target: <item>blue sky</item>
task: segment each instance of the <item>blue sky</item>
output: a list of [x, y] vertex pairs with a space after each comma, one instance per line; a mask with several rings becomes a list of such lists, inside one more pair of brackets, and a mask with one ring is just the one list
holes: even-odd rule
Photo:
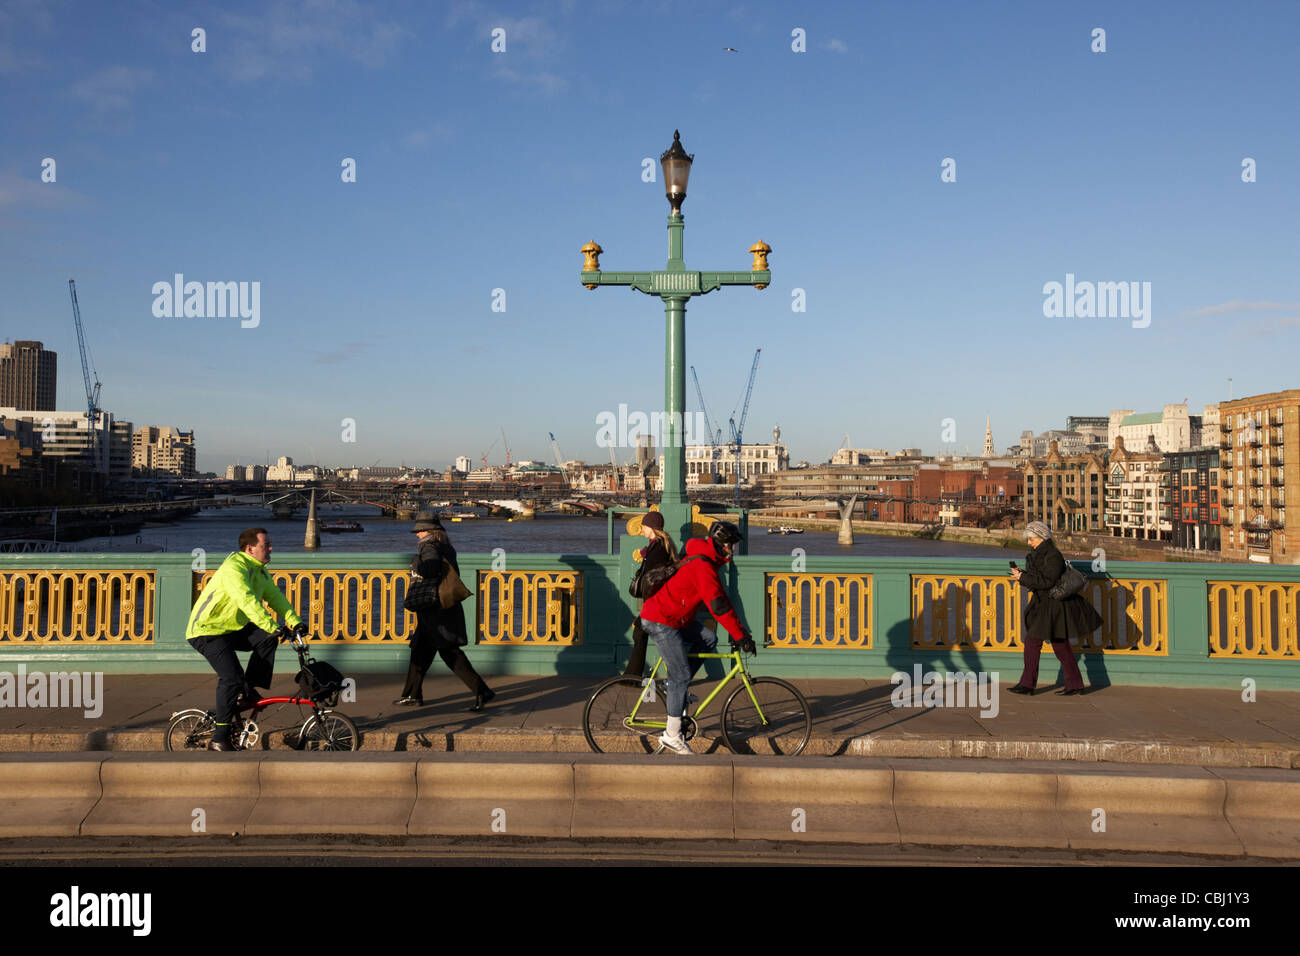
[[[447, 465], [459, 453], [478, 458], [505, 429], [515, 456], [550, 460], [549, 431], [569, 458], [608, 460], [596, 443], [596, 416], [623, 404], [649, 412], [662, 406], [664, 335], [660, 301], [620, 288], [582, 289], [580, 246], [595, 238], [606, 270], [662, 268], [667, 252], [662, 182], [642, 182], [642, 160], [666, 149], [676, 128], [696, 160], [685, 210], [687, 268], [748, 270], [747, 248], [761, 237], [772, 246], [770, 289], [728, 288], [690, 302], [686, 344], [714, 418], [723, 423], [740, 401], [755, 347], [763, 350], [745, 433], [764, 440], [778, 422], [794, 459], [824, 460], [848, 433], [854, 446], [939, 450], [943, 419], [956, 419], [957, 447], [980, 452], [987, 414], [999, 449], [1074, 415], [1226, 399], [1299, 386], [1300, 292], [1296, 269], [1300, 171], [1294, 52], [1300, 4], [1211, 4], [823, 3], [810, 9], [775, 3], [362, 3], [322, 0], [227, 4], [0, 2], [0, 337], [40, 339], [59, 353], [59, 407], [85, 404], [66, 280], [74, 276], [106, 408], [135, 423], [196, 429], [201, 470], [286, 455], [323, 464]], [[1070, 275], [1092, 282], [1151, 282], [1151, 325], [1138, 329], [1126, 318], [1044, 318], [1044, 285]], [[260, 324], [243, 329], [238, 318], [156, 318], [152, 286], [178, 273], [190, 281], [260, 282]], [[341, 182], [343, 158], [356, 160], [356, 183]], [[206, 30], [206, 53], [192, 52], [192, 28]], [[56, 182], [41, 182], [44, 158], [56, 160]], [[956, 182], [940, 180], [944, 159], [955, 159]], [[1241, 181], [1245, 157], [1256, 161], [1256, 182]], [[1094, 28], [1105, 29], [1106, 52], [1092, 52]], [[492, 52], [493, 29], [505, 30], [505, 53]], [[492, 311], [493, 289], [505, 289], [505, 312]], [[804, 289], [806, 312], [792, 312], [794, 289]], [[355, 442], [344, 442], [343, 419], [355, 419]]]

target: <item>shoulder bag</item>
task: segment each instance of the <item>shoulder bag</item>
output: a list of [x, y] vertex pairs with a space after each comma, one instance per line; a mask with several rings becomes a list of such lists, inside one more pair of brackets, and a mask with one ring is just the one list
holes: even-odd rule
[[445, 610], [449, 610], [471, 596], [473, 592], [468, 589], [462, 581], [453, 565], [444, 558], [445, 573], [437, 588], [437, 600], [440, 607]]
[[1078, 593], [1086, 586], [1088, 579], [1068, 560], [1064, 560], [1064, 569], [1056, 584], [1048, 592], [1053, 599], [1060, 601]]

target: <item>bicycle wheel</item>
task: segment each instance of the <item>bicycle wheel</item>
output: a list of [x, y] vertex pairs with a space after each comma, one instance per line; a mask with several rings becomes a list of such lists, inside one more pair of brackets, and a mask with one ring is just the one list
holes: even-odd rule
[[188, 750], [206, 750], [215, 730], [215, 720], [210, 713], [195, 708], [177, 713], [170, 722], [167, 728], [164, 741], [166, 751], [173, 752]]
[[721, 725], [724, 741], [732, 752], [738, 754], [764, 754], [797, 755], [805, 748], [811, 733], [812, 721], [810, 708], [801, 693], [790, 683], [774, 677], [750, 678], [753, 697], [743, 683], [728, 698], [722, 710]]
[[[647, 689], [638, 678], [620, 677], [605, 682], [593, 694], [584, 708], [583, 719], [584, 734], [591, 749], [598, 753], [655, 753], [659, 748], [658, 737], [664, 732], [666, 717], [662, 700], [652, 702], [641, 700]], [[635, 707], [638, 719], [634, 725], [630, 719]], [[652, 722], [658, 726], [646, 726]]]
[[355, 724], [343, 714], [332, 711], [320, 711], [307, 719], [299, 734], [299, 749], [310, 751], [356, 751], [359, 747], [359, 733]]

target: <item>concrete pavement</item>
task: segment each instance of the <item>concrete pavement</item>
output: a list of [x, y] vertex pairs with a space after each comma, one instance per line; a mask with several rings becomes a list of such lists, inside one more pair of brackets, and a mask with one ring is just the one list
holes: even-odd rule
[[[961, 757], [1220, 767], [1300, 768], [1300, 693], [1263, 690], [1255, 702], [1245, 702], [1237, 685], [1218, 690], [1119, 686], [1094, 689], [1084, 696], [1064, 697], [1042, 687], [1033, 698], [1009, 694], [1004, 681], [996, 698], [996, 713], [981, 714], [979, 707], [895, 708], [889, 683], [838, 678], [793, 680], [813, 706], [814, 731], [805, 755], [901, 758]], [[425, 706], [402, 709], [391, 704], [400, 692], [401, 675], [357, 673], [355, 698], [336, 707], [357, 722], [365, 751], [587, 753], [580, 720], [586, 699], [600, 680], [557, 676], [492, 676], [498, 696], [482, 713], [467, 713], [468, 693], [456, 678], [437, 670], [425, 680]], [[161, 751], [163, 733], [171, 713], [187, 707], [212, 708], [216, 676], [208, 674], [148, 675], [105, 675], [96, 708], [0, 705], [0, 752]], [[268, 710], [260, 720], [263, 749], [284, 748], [283, 735], [301, 725], [307, 711], [284, 704]], [[698, 751], [726, 754], [718, 732], [719, 698], [702, 720]], [[272, 691], [286, 695], [294, 688], [288, 675], [277, 675]]]

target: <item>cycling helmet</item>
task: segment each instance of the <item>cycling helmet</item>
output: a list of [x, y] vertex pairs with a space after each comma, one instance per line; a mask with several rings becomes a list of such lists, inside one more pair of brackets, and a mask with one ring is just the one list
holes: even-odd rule
[[740, 530], [734, 523], [723, 521], [716, 521], [709, 527], [708, 536], [713, 542], [715, 551], [720, 558], [726, 557], [726, 553], [722, 547], [728, 545], [733, 546], [743, 540], [743, 536]]

